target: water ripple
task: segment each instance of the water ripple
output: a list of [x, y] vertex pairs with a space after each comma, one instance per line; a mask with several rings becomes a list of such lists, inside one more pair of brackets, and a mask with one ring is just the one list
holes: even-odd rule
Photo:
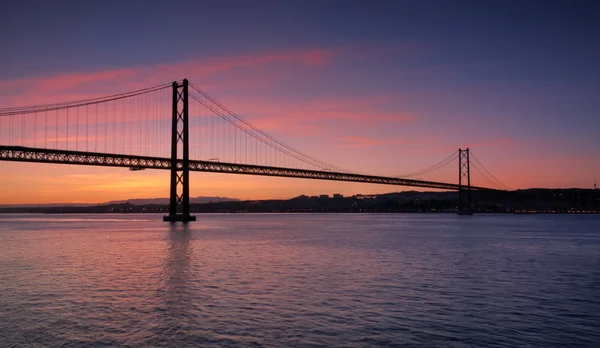
[[478, 216], [470, 220], [450, 215], [208, 214], [199, 216], [198, 222], [187, 226], [162, 224], [158, 215], [59, 216], [3, 215], [0, 219], [0, 347], [460, 347], [600, 347], [600, 216]]

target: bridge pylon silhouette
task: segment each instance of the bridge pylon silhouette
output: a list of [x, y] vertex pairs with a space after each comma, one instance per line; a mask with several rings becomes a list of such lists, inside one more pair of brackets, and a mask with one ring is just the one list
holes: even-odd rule
[[459, 186], [458, 191], [459, 195], [458, 200], [457, 215], [473, 215], [472, 207], [471, 194], [471, 182], [470, 167], [469, 148], [463, 149], [465, 150], [459, 148], [458, 164], [459, 168]]
[[[172, 99], [172, 124], [170, 192], [169, 215], [163, 216], [163, 221], [175, 222], [179, 221], [184, 222], [193, 221], [197, 220], [195, 216], [190, 215], [189, 200], [189, 117], [188, 80], [184, 78], [183, 83], [173, 82], [172, 87], [173, 96]], [[179, 154], [181, 144], [182, 159], [179, 159]]]

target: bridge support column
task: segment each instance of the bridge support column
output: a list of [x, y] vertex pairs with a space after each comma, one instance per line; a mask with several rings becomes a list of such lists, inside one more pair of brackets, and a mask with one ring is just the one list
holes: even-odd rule
[[[184, 79], [182, 84], [173, 81], [172, 129], [171, 168], [170, 193], [169, 215], [163, 217], [163, 220], [173, 222], [180, 221], [184, 222], [195, 221], [196, 217], [190, 215], [189, 204], [189, 136], [188, 119], [189, 115], [188, 110], [188, 80]], [[181, 160], [177, 157], [180, 143], [183, 157]]]
[[457, 211], [457, 215], [473, 215], [471, 199], [470, 165], [469, 158], [469, 148], [463, 150], [459, 148], [459, 197]]

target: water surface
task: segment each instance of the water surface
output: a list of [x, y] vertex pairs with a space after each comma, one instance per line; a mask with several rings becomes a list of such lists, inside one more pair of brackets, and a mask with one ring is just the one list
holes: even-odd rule
[[5, 347], [347, 347], [600, 347], [600, 216], [534, 215], [479, 215], [472, 217], [426, 214], [200, 214], [196, 223], [171, 225], [162, 222], [160, 215], [0, 215], [0, 346]]

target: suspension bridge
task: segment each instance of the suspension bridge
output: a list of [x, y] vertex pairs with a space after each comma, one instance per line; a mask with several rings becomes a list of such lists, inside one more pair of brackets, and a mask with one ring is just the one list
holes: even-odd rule
[[[355, 173], [307, 154], [289, 145], [260, 129], [223, 105], [197, 86], [185, 80], [108, 96], [60, 103], [0, 109], [0, 161], [7, 161], [119, 167], [128, 168], [133, 171], [148, 169], [170, 170], [170, 193], [169, 214], [164, 217], [165, 221], [196, 221], [190, 213], [189, 195], [190, 171], [269, 176], [382, 184], [459, 191], [458, 214], [471, 215], [471, 190], [506, 191], [506, 186], [484, 167], [469, 149], [460, 149], [432, 166], [416, 172], [396, 177]], [[425, 176], [453, 163], [458, 163], [458, 183], [423, 180]], [[491, 185], [483, 187], [471, 185], [471, 165]]]

